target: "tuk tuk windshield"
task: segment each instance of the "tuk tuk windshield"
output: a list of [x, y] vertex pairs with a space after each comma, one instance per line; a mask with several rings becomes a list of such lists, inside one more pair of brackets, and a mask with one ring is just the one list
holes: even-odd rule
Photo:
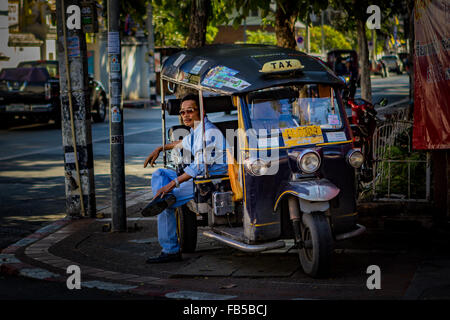
[[269, 131], [286, 128], [293, 128], [303, 126], [317, 125], [324, 129], [338, 129], [342, 127], [342, 122], [338, 104], [334, 90], [331, 86], [318, 84], [307, 84], [303, 85], [271, 89], [257, 92], [249, 94], [249, 110], [252, 127], [257, 130], [265, 129]]

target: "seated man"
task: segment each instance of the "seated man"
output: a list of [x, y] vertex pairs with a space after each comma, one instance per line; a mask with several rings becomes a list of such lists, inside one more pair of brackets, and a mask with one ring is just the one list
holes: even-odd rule
[[[142, 215], [147, 216], [158, 215], [158, 239], [163, 251], [159, 256], [149, 258], [146, 263], [156, 263], [182, 260], [177, 235], [177, 223], [174, 209], [186, 203], [194, 197], [193, 177], [205, 175], [204, 157], [202, 152], [203, 144], [202, 126], [199, 107], [198, 96], [189, 94], [181, 100], [180, 114], [185, 125], [190, 127], [190, 133], [181, 140], [163, 146], [167, 150], [182, 146], [184, 151], [194, 155], [194, 161], [185, 168], [183, 174], [177, 177], [176, 171], [168, 169], [158, 169], [153, 173], [151, 181], [154, 198], [142, 211]], [[227, 174], [226, 151], [226, 140], [218, 128], [204, 115], [206, 144], [207, 168], [210, 175], [220, 175]], [[149, 163], [152, 167], [163, 148], [162, 145], [153, 151], [144, 162], [144, 169]]]

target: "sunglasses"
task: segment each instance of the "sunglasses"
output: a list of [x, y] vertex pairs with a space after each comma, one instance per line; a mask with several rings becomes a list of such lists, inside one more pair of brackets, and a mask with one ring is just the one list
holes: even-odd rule
[[179, 114], [182, 116], [185, 114], [191, 114], [195, 112], [197, 110], [193, 108], [188, 108], [184, 110], [180, 110]]

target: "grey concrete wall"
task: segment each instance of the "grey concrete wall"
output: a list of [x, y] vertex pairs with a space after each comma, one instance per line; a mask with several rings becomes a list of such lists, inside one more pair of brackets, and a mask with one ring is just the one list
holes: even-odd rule
[[[146, 57], [148, 50], [146, 41], [141, 41], [133, 39], [124, 39], [121, 46], [122, 62], [122, 77], [123, 81], [122, 86], [122, 94], [123, 100], [131, 100], [149, 98], [149, 66]], [[99, 51], [100, 75], [95, 76], [106, 86], [109, 91], [108, 85], [109, 83], [108, 74], [108, 63], [107, 40], [106, 34], [99, 35]]]

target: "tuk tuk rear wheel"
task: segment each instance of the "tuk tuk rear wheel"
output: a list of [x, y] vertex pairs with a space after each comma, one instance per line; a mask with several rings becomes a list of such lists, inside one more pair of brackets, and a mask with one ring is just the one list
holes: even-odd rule
[[306, 274], [314, 278], [326, 276], [330, 271], [333, 249], [333, 241], [330, 226], [326, 216], [322, 213], [304, 213], [302, 216], [302, 222], [301, 227], [302, 239], [305, 244], [303, 248], [299, 249], [299, 258], [303, 269]]
[[180, 247], [183, 253], [190, 253], [195, 252], [197, 241], [197, 218], [195, 212], [193, 212], [185, 205], [182, 206], [177, 208], [176, 207], [175, 211], [177, 219], [177, 230]]

